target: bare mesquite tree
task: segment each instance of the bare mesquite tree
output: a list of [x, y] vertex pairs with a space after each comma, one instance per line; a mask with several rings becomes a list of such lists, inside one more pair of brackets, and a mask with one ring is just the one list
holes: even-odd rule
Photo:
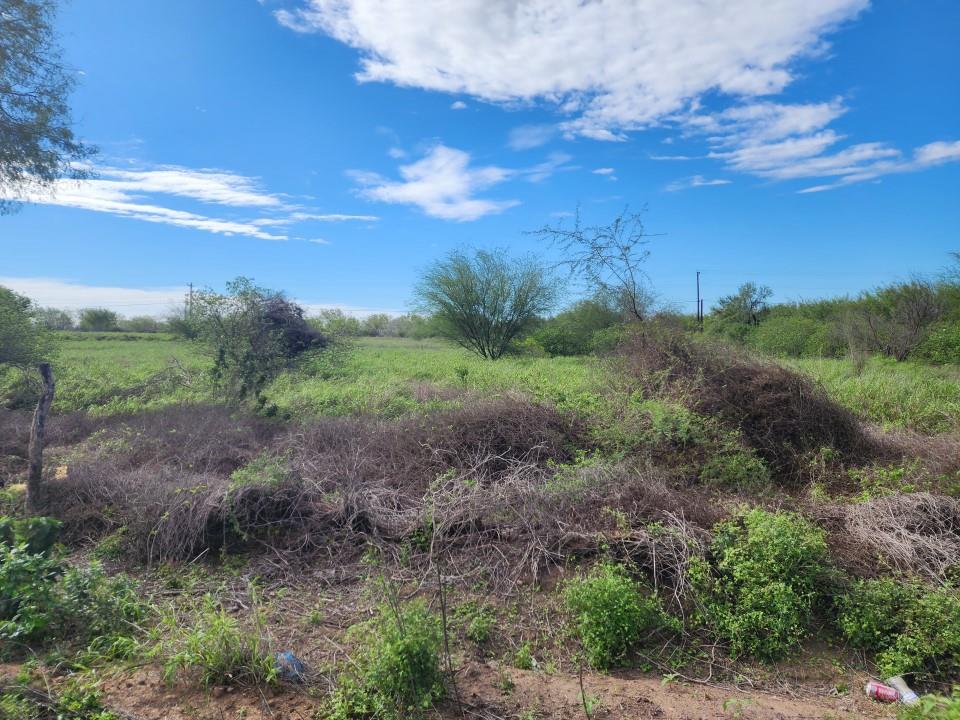
[[416, 296], [423, 310], [435, 316], [444, 335], [484, 358], [496, 360], [506, 353], [515, 339], [528, 329], [537, 317], [549, 311], [556, 301], [558, 288], [548, 269], [533, 257], [512, 258], [502, 251], [480, 251], [469, 254], [463, 251], [455, 251], [435, 263], [425, 271], [415, 291]]
[[74, 137], [67, 98], [75, 83], [75, 74], [63, 65], [53, 28], [56, 0], [1, 0], [0, 5], [0, 214], [16, 209], [18, 202], [33, 189], [50, 187], [60, 177], [82, 179], [89, 176], [89, 171], [77, 163], [90, 157], [96, 151]]
[[626, 209], [606, 225], [584, 226], [578, 211], [572, 228], [546, 226], [533, 234], [549, 241], [560, 249], [564, 256], [561, 265], [567, 267], [572, 275], [581, 277], [594, 294], [619, 306], [625, 318], [640, 321], [647, 317], [654, 300], [651, 281], [643, 267], [649, 256], [648, 243], [651, 236], [646, 232], [641, 213], [633, 213]]
[[926, 279], [916, 278], [907, 282], [895, 284], [881, 288], [860, 298], [844, 318], [843, 326], [850, 348], [883, 353], [900, 361], [905, 360], [925, 339], [931, 326], [943, 317], [944, 307], [941, 295], [942, 289]]

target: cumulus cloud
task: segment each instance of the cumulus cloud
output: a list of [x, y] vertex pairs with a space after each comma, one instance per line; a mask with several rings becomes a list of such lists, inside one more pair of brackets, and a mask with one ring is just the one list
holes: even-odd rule
[[300, 6], [275, 13], [280, 23], [298, 32], [322, 32], [360, 51], [359, 80], [471, 95], [488, 101], [508, 103], [546, 101], [570, 117], [562, 126], [567, 133], [609, 140], [621, 138], [624, 131], [641, 128], [684, 108], [710, 90], [733, 98], [777, 94], [793, 80], [792, 60], [825, 49], [824, 36], [865, 9], [869, 0], [771, 0], [762, 4], [752, 0], [623, 0], [619, 2], [583, 2], [579, 0], [424, 0], [415, 4], [404, 0], [300, 0]]
[[[265, 229], [309, 221], [333, 222], [351, 220], [374, 221], [379, 218], [370, 215], [324, 214], [306, 211], [285, 201], [280, 195], [262, 190], [257, 179], [220, 170], [186, 168], [177, 166], [162, 166], [154, 168], [134, 170], [109, 167], [96, 167], [96, 179], [81, 181], [62, 179], [55, 182], [52, 188], [36, 188], [27, 192], [22, 199], [28, 202], [74, 208], [218, 234], [246, 236], [266, 240], [280, 241], [291, 239], [288, 235]], [[170, 206], [173, 199], [188, 200], [204, 207], [188, 209]], [[223, 208], [229, 208], [232, 214], [245, 210], [248, 217], [224, 216]]]
[[451, 104], [450, 108], [453, 110], [462, 110], [467, 109], [467, 105], [464, 101], [457, 100]]
[[732, 181], [728, 179], [708, 179], [701, 175], [696, 175], [685, 178], [672, 182], [666, 186], [666, 190], [670, 192], [674, 192], [691, 188], [726, 185], [731, 183]]
[[473, 167], [468, 152], [437, 144], [421, 159], [399, 168], [401, 180], [390, 180], [376, 173], [361, 171], [350, 171], [351, 177], [362, 186], [361, 196], [374, 201], [395, 204], [410, 204], [418, 207], [429, 216], [447, 220], [472, 221], [489, 214], [499, 213], [518, 204], [517, 200], [497, 200], [478, 198], [477, 194], [510, 178], [515, 171], [496, 166]]

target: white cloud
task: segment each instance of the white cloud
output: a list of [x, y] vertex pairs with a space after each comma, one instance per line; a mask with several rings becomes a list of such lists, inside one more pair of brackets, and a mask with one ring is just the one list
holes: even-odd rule
[[674, 119], [690, 134], [705, 134], [712, 148], [707, 157], [723, 161], [733, 170], [767, 179], [779, 181], [809, 178], [839, 178], [832, 183], [816, 185], [800, 192], [816, 192], [874, 179], [884, 175], [921, 170], [932, 166], [960, 160], [960, 143], [937, 141], [916, 149], [912, 159], [904, 159], [902, 151], [883, 142], [863, 142], [842, 146], [846, 138], [826, 126], [847, 111], [840, 99], [828, 103], [791, 105], [766, 102], [739, 106], [711, 115], [692, 114]]
[[[151, 169], [130, 170], [111, 167], [95, 167], [96, 179], [81, 181], [63, 179], [56, 181], [52, 188], [37, 187], [28, 191], [21, 199], [28, 202], [74, 208], [225, 235], [238, 235], [267, 240], [280, 241], [290, 239], [288, 235], [269, 231], [265, 228], [285, 226], [307, 221], [333, 222], [350, 220], [375, 221], [377, 217], [369, 215], [325, 214], [313, 212], [288, 203], [278, 194], [261, 190], [258, 179], [219, 170], [185, 168], [176, 166], [162, 166]], [[173, 199], [201, 204], [203, 208], [169, 207]], [[257, 217], [233, 217], [239, 211], [249, 214], [256, 213]], [[223, 208], [229, 208], [230, 212], [224, 217]]]
[[129, 288], [106, 286], [91, 286], [60, 279], [48, 278], [0, 277], [0, 284], [30, 298], [40, 306], [74, 310], [91, 307], [104, 307], [127, 316], [140, 315], [165, 316], [175, 309], [182, 308], [187, 290], [186, 286], [151, 288]]
[[615, 169], [611, 167], [600, 167], [602, 168], [597, 168], [592, 171], [593, 174], [604, 175], [612, 175], [615, 173]]
[[464, 101], [457, 100], [451, 104], [450, 108], [453, 110], [462, 110], [467, 109], [467, 105]]
[[700, 175], [695, 175], [690, 177], [681, 179], [668, 184], [665, 189], [670, 192], [674, 192], [686, 189], [701, 187], [718, 186], [730, 184], [733, 181], [726, 179], [708, 179]]
[[548, 178], [558, 171], [564, 171], [574, 169], [574, 166], [566, 164], [573, 158], [569, 155], [561, 152], [550, 153], [547, 160], [518, 172], [531, 182], [538, 183]]
[[471, 167], [469, 153], [442, 145], [436, 145], [421, 160], [399, 167], [401, 181], [386, 179], [378, 174], [361, 171], [351, 171], [349, 175], [362, 186], [359, 194], [368, 199], [386, 203], [415, 205], [431, 217], [460, 221], [475, 220], [486, 215], [499, 213], [518, 204], [517, 200], [495, 200], [476, 198], [476, 194], [506, 180], [513, 175], [513, 171], [495, 166]]
[[388, 149], [387, 154], [392, 158], [397, 159], [401, 159], [406, 157], [407, 153], [402, 148], [396, 147], [392, 147]]
[[[138, 288], [88, 285], [58, 278], [30, 277], [0, 277], [0, 286], [7, 287], [34, 300], [40, 306], [74, 310], [92, 307], [104, 307], [125, 316], [145, 315], [164, 318], [174, 312], [181, 312], [189, 289], [185, 286]], [[391, 315], [403, 314], [401, 310], [354, 306], [337, 303], [313, 303], [296, 300], [310, 315], [325, 309], [336, 309], [360, 318], [381, 312]]]
[[488, 101], [508, 103], [543, 101], [571, 117], [562, 127], [568, 133], [608, 140], [621, 138], [624, 131], [641, 128], [682, 109], [709, 91], [736, 98], [778, 93], [793, 80], [792, 62], [801, 56], [824, 51], [824, 36], [865, 9], [869, 0], [772, 0], [760, 4], [755, 0], [623, 0], [616, 2], [583, 2], [579, 0], [406, 0], [300, 0], [300, 8], [275, 13], [280, 23], [299, 32], [324, 32], [361, 52], [359, 79], [475, 96]]
[[509, 134], [508, 145], [512, 150], [525, 150], [535, 148], [544, 145], [557, 135], [558, 129], [553, 125], [523, 125], [512, 129]]

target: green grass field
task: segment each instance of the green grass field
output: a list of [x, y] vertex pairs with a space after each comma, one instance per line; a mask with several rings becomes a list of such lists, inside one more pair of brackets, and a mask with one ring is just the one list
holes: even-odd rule
[[[267, 390], [267, 400], [294, 417], [326, 415], [367, 414], [394, 417], [418, 410], [452, 407], [476, 398], [518, 393], [585, 416], [609, 410], [610, 387], [617, 382], [607, 363], [586, 357], [508, 357], [495, 362], [485, 361], [452, 344], [437, 340], [414, 340], [394, 338], [363, 338], [353, 341], [351, 351], [338, 354], [336, 362], [322, 357], [279, 377]], [[57, 381], [56, 409], [61, 412], [85, 409], [103, 415], [176, 403], [213, 399], [202, 371], [210, 363], [192, 343], [161, 334], [148, 335], [63, 333], [55, 366]], [[895, 362], [875, 356], [858, 375], [850, 360], [792, 360], [789, 364], [822, 382], [830, 395], [862, 417], [888, 427], [911, 428], [928, 434], [953, 430], [960, 424], [960, 368]]]
[[789, 364], [809, 374], [823, 383], [830, 395], [862, 417], [887, 427], [910, 428], [927, 434], [954, 430], [960, 422], [960, 369], [955, 366], [937, 367], [909, 362], [899, 363], [887, 358], [872, 357], [858, 375], [852, 363], [845, 359], [815, 359], [793, 360]]

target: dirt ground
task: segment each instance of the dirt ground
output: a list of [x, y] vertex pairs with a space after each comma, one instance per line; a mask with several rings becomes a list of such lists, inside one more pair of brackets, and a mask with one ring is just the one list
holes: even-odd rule
[[[776, 691], [740, 689], [732, 685], [692, 683], [677, 679], [667, 683], [657, 674], [631, 671], [606, 675], [585, 673], [582, 684], [590, 705], [591, 717], [599, 720], [660, 718], [682, 720], [705, 720], [719, 718], [757, 720], [851, 718], [894, 718], [896, 709], [864, 698], [861, 688], [867, 677], [855, 673], [844, 676], [850, 690], [841, 694], [827, 688], [810, 685], [783, 687]], [[102, 685], [108, 706], [139, 720], [311, 720], [323, 699], [321, 694], [289, 687], [263, 692], [251, 689], [213, 688], [207, 691], [179, 685], [166, 686], [153, 668], [107, 677]], [[503, 668], [492, 662], [470, 661], [458, 672], [458, 690], [462, 712], [455, 696], [447, 700], [434, 716], [443, 718], [566, 719], [585, 718], [578, 676]]]

